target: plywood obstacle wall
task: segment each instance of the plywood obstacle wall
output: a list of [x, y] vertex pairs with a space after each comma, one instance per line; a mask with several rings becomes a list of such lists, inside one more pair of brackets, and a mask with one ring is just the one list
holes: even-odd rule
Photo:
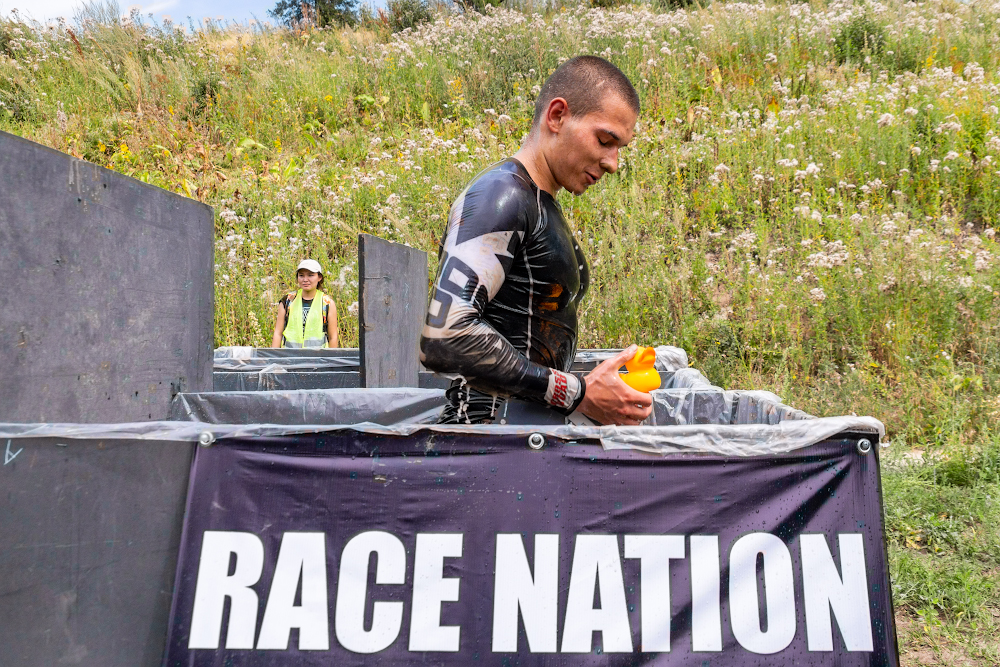
[[124, 422], [166, 418], [171, 397], [180, 391], [204, 391], [212, 388], [213, 312], [213, 213], [211, 207], [0, 131], [0, 422]]

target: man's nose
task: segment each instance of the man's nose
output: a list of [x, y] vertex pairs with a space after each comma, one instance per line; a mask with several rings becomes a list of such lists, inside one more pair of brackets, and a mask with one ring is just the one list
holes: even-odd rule
[[616, 146], [611, 153], [604, 156], [600, 162], [601, 168], [607, 173], [612, 174], [616, 172], [618, 168], [618, 163], [619, 151]]

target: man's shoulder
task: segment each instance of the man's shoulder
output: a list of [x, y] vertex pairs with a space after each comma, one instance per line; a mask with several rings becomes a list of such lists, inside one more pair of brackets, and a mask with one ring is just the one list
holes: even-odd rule
[[530, 179], [522, 166], [515, 159], [509, 158], [503, 161], [494, 164], [480, 172], [469, 184], [465, 191], [501, 191], [521, 193], [528, 197], [534, 199], [534, 192]]
[[452, 223], [458, 223], [458, 243], [487, 233], [518, 230], [523, 232], [537, 216], [536, 194], [523, 168], [516, 160], [509, 159], [494, 165], [480, 173], [467, 187], [456, 202], [460, 218], [452, 218]]

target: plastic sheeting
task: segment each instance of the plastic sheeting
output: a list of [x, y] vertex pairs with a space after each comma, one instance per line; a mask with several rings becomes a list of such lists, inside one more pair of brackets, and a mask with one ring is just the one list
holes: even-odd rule
[[663, 389], [652, 392], [654, 412], [645, 425], [654, 426], [705, 424], [731, 425], [740, 424], [776, 424], [786, 420], [815, 419], [810, 415], [783, 404], [773, 393], [764, 391], [744, 391], [711, 389]]
[[224, 437], [266, 437], [290, 434], [353, 430], [387, 436], [412, 434], [422, 431], [462, 434], [530, 435], [534, 433], [569, 441], [598, 441], [606, 450], [629, 449], [661, 454], [678, 453], [709, 453], [734, 456], [748, 456], [788, 452], [812, 445], [842, 433], [862, 433], [881, 438], [886, 433], [881, 422], [871, 417], [846, 416], [782, 421], [776, 424], [704, 425], [661, 427], [640, 426], [630, 427], [532, 426], [528, 425], [484, 426], [401, 424], [386, 426], [368, 423], [352, 425], [279, 425], [275, 424], [217, 425], [194, 422], [144, 422], [120, 424], [0, 424], [0, 438], [113, 439], [194, 442], [201, 438], [211, 440]]
[[[259, 371], [272, 364], [282, 366], [289, 370], [357, 370], [359, 366], [359, 350], [354, 348], [301, 349], [264, 348], [229, 346], [215, 349], [214, 365], [215, 371]], [[662, 371], [672, 371], [688, 367], [687, 353], [681, 348], [669, 346], [659, 346], [655, 348], [657, 357], [656, 368]], [[620, 353], [621, 349], [579, 349], [572, 366], [572, 371], [589, 371], [603, 361]]]
[[360, 388], [360, 373], [356, 371], [330, 371], [324, 372], [294, 371], [290, 372], [277, 365], [252, 372], [213, 371], [213, 389], [217, 392], [253, 392], [318, 389]]
[[[711, 384], [698, 370], [686, 367], [687, 357], [679, 348], [656, 348], [664, 387], [653, 392], [654, 410], [648, 424], [639, 427], [579, 426], [562, 424], [563, 417], [534, 404], [511, 400], [504, 414], [512, 415], [507, 425], [474, 426], [432, 424], [444, 400], [443, 391], [432, 389], [344, 389], [310, 391], [220, 392], [178, 395], [171, 408], [172, 418], [185, 421], [120, 424], [0, 424], [0, 437], [105, 438], [193, 441], [203, 438], [270, 436], [350, 429], [386, 435], [406, 435], [422, 430], [446, 433], [542, 434], [547, 437], [569, 440], [599, 441], [606, 449], [635, 449], [654, 453], [700, 452], [739, 456], [786, 452], [805, 447], [844, 432], [869, 433], [879, 438], [885, 435], [882, 423], [870, 417], [840, 417], [816, 418], [781, 403], [779, 396], [767, 391], [724, 390]], [[614, 350], [581, 350], [576, 363], [594, 365], [618, 352]], [[309, 373], [257, 373], [233, 373], [233, 375], [282, 377]], [[219, 359], [253, 358], [240, 350]], [[314, 373], [313, 375], [353, 375], [346, 373]]]
[[[655, 368], [661, 371], [672, 371], [688, 367], [689, 362], [685, 349], [670, 346], [659, 346], [654, 348], [656, 353], [656, 359]], [[622, 349], [581, 349], [577, 351], [572, 370], [577, 371], [591, 370], [600, 363], [620, 353]]]
[[435, 423], [445, 400], [444, 391], [439, 389], [396, 388], [390, 389], [341, 389], [306, 391], [240, 392], [218, 392], [179, 394], [171, 404], [170, 419], [218, 424], [242, 424], [261, 423], [284, 424], [349, 424], [367, 422], [383, 425], [417, 423]]
[[[218, 392], [231, 391], [240, 392], [348, 388], [357, 388], [361, 386], [357, 348], [340, 348], [320, 350], [284, 349], [242, 347], [222, 347], [215, 350], [213, 389]], [[670, 373], [681, 372], [680, 379], [688, 370], [700, 379], [705, 386], [711, 386], [696, 369], [686, 369], [688, 359], [684, 349], [668, 346], [656, 347], [657, 359], [656, 366], [666, 379]], [[578, 351], [572, 369], [578, 372], [589, 372], [600, 363], [620, 353], [619, 349], [586, 349]], [[447, 377], [427, 371], [419, 371], [418, 387], [428, 389], [445, 389], [451, 384]]]
[[[214, 371], [213, 376], [213, 389], [217, 392], [249, 392], [291, 390], [309, 390], [355, 388], [360, 388], [360, 373], [356, 371], [331, 371], [325, 372], [287, 371], [279, 367], [255, 372], [230, 372]], [[430, 389], [446, 389], [451, 382], [445, 377], [428, 371], [421, 371], [418, 375], [419, 388]]]
[[[340, 389], [312, 389], [297, 391], [246, 391], [246, 385], [253, 381], [255, 389], [297, 387], [304, 377], [351, 378], [349, 373], [261, 373], [234, 374], [241, 390], [178, 395], [172, 407], [171, 419], [202, 421], [211, 423], [348, 424], [371, 422], [385, 425], [397, 423], [432, 423], [444, 402], [443, 392], [431, 388], [415, 389], [368, 391], [354, 388], [356, 383]], [[728, 425], [741, 424], [776, 424], [786, 420], [813, 419], [810, 415], [783, 404], [778, 396], [768, 391], [725, 390], [712, 384], [696, 368], [680, 368], [672, 371], [660, 370], [664, 388], [652, 392], [654, 410], [644, 426]], [[497, 424], [527, 424], [557, 426], [569, 423], [566, 417], [539, 404], [516, 400], [497, 401]], [[424, 373], [420, 379], [439, 379], [434, 374]], [[605, 356], [615, 351], [607, 351], [594, 351], [596, 356]], [[420, 407], [411, 409], [406, 407], [416, 400]]]
[[214, 354], [215, 360], [228, 359], [248, 360], [253, 359], [280, 359], [292, 357], [340, 357], [353, 358], [356, 362], [359, 358], [359, 348], [257, 348], [246, 346], [224, 346], [215, 349]]
[[256, 357], [248, 359], [228, 358], [218, 358], [214, 360], [213, 369], [217, 371], [240, 372], [277, 372], [300, 371], [322, 372], [331, 371], [357, 371], [359, 367], [357, 358], [342, 356], [323, 356], [304, 357], [272, 358]]
[[[368, 421], [385, 425], [396, 423], [433, 423], [445, 400], [443, 392], [434, 388], [369, 391], [349, 387], [330, 389], [306, 389], [298, 391], [222, 391], [194, 394], [179, 394], [172, 407], [170, 419], [202, 421], [211, 423], [352, 424]], [[781, 403], [779, 397], [768, 391], [724, 390], [713, 385], [696, 369], [686, 368], [675, 371], [660, 371], [664, 388], [652, 392], [654, 410], [644, 426], [670, 426], [700, 424], [775, 424], [787, 419], [808, 419], [812, 417]], [[565, 416], [540, 404], [516, 400], [498, 399], [496, 423], [502, 424], [563, 425], [569, 423]], [[262, 373], [259, 379], [252, 374], [234, 374], [241, 385], [253, 380], [282, 388], [296, 384], [279, 382], [323, 375], [351, 378], [349, 373], [322, 374], [292, 373], [267, 375]], [[420, 406], [415, 413], [404, 407], [416, 400]], [[428, 379], [438, 379], [433, 374], [425, 374]]]

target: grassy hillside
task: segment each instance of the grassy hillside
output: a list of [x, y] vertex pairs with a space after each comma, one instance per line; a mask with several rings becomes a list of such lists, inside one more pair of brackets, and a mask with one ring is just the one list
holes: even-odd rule
[[501, 9], [486, 15], [444, 15], [415, 30], [392, 35], [387, 29], [293, 31], [209, 25], [198, 32], [131, 21], [50, 28], [0, 21], [0, 128], [211, 204], [217, 209], [217, 343], [266, 345], [276, 302], [301, 256], [322, 260], [341, 312], [341, 340], [356, 345], [356, 235], [363, 230], [434, 252], [451, 202], [474, 172], [514, 151], [529, 127], [533, 99], [545, 78], [564, 58], [586, 52], [609, 57], [635, 81], [644, 105], [635, 140], [623, 155], [623, 169], [580, 198], [559, 195], [564, 211], [589, 252], [593, 281], [582, 317], [582, 345], [679, 344], [717, 385], [769, 389], [812, 414], [872, 414], [889, 429], [885, 485], [891, 560], [905, 662], [998, 664], [1000, 625], [1000, 253], [994, 231], [1000, 220], [1000, 3], [942, 1], [853, 4], [817, 1], [806, 4], [721, 4], [686, 10], [564, 8], [541, 15]]

